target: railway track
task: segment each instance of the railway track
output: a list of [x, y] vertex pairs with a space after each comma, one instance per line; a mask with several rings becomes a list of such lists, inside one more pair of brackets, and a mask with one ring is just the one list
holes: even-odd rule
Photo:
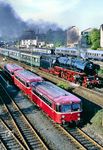
[[16, 136], [21, 143], [25, 148], [26, 149], [27, 149], [26, 146], [25, 140], [18, 127], [13, 117], [12, 118], [12, 114], [9, 112], [8, 108], [3, 101], [2, 97], [0, 95], [0, 102], [3, 104], [1, 105], [2, 107], [1, 113], [2, 112], [0, 115], [0, 118], [6, 123], [4, 124], [8, 124], [7, 125], [10, 129]]
[[[5, 103], [7, 110], [8, 108], [8, 111], [12, 117], [15, 122], [15, 123], [19, 130], [22, 135], [23, 139], [24, 142], [27, 149], [29, 150], [34, 149], [45, 150], [49, 149], [47, 147], [41, 139], [34, 128], [33, 127], [24, 115], [16, 104], [13, 100], [8, 94], [4, 87], [0, 84], [0, 97], [1, 95], [2, 99], [6, 99], [7, 100], [3, 102]], [[2, 96], [1, 94], [2, 92]]]
[[1, 150], [2, 150], [2, 148], [5, 150], [15, 150], [13, 149], [17, 150], [15, 149], [20, 150], [25, 150], [25, 146], [24, 148], [23, 146], [20, 142], [16, 137], [14, 134], [8, 127], [2, 119], [0, 119], [0, 138], [2, 143], [2, 147], [0, 147]]
[[69, 126], [62, 126], [55, 124], [55, 126], [61, 133], [62, 134], [66, 135], [69, 140], [71, 140], [71, 142], [75, 144], [76, 148], [80, 150], [103, 150], [103, 147], [100, 145], [94, 140], [90, 137], [84, 132], [80, 129], [76, 127], [77, 128], [71, 128], [73, 129], [69, 128], [67, 127]]
[[2, 140], [0, 138], [0, 149], [3, 150], [7, 150], [7, 149]]
[[0, 149], [3, 150], [7, 150], [7, 149], [2, 141], [0, 139]]

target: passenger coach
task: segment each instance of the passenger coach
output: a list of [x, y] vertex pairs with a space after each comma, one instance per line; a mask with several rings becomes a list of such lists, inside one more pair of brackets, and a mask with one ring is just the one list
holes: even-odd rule
[[29, 94], [30, 94], [31, 87], [31, 83], [38, 82], [42, 81], [43, 79], [39, 76], [38, 76], [35, 74], [27, 70], [19, 70], [15, 72], [14, 74], [15, 78], [14, 76], [14, 82], [23, 92], [24, 90], [24, 93], [28, 95]]
[[21, 62], [26, 62], [28, 64], [33, 64], [31, 65], [39, 67], [40, 65], [40, 59], [41, 55], [34, 55], [25, 53], [21, 53]]

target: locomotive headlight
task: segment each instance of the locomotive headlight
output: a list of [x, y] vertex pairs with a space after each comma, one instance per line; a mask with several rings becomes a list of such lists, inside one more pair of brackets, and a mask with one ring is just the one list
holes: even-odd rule
[[65, 118], [65, 115], [60, 116], [63, 118]]
[[88, 77], [87, 80], [88, 81], [89, 81]]
[[95, 79], [98, 80], [98, 78]]
[[80, 114], [77, 115], [80, 116]]

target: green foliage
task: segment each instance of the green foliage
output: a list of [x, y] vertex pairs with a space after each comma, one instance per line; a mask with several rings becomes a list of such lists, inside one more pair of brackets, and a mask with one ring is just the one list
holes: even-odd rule
[[99, 75], [103, 75], [103, 69], [100, 69], [98, 72]]
[[64, 89], [69, 90], [73, 90], [73, 87], [72, 87], [67, 83], [61, 81], [56, 85]]
[[96, 50], [96, 49], [100, 47], [100, 30], [99, 30], [95, 28], [90, 32], [88, 39], [88, 43], [91, 45], [91, 48]]
[[91, 48], [92, 49], [96, 50], [100, 45], [99, 43], [101, 42], [98, 40], [96, 40], [93, 44]]
[[85, 36], [86, 43], [91, 46], [92, 45], [89, 33], [88, 35]]

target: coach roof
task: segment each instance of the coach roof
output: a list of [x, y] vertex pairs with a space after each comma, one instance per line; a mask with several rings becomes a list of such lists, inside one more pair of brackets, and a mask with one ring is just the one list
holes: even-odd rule
[[81, 100], [72, 94], [64, 90], [49, 82], [45, 81], [43, 82], [37, 83], [34, 88], [35, 89], [36, 87], [36, 89], [40, 94], [45, 96], [54, 101], [57, 103], [70, 103], [74, 102], [74, 103], [82, 101]]
[[20, 66], [16, 64], [6, 64], [5, 66], [7, 70], [10, 70], [8, 71], [13, 72], [18, 70], [22, 70], [23, 68]]
[[15, 72], [15, 75], [26, 82], [34, 82], [41, 81], [44, 79], [39, 76], [27, 70], [17, 70], [19, 71]]

